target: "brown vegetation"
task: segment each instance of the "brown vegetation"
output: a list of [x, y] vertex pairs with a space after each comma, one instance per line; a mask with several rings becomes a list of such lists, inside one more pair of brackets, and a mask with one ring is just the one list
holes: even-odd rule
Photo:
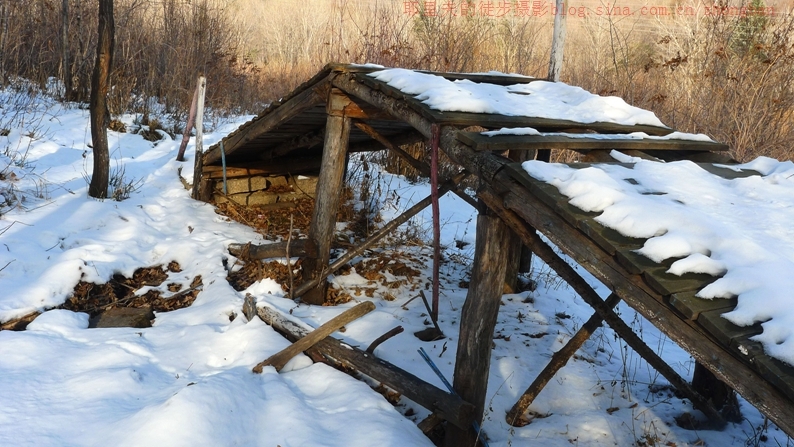
[[[159, 2], [116, 0], [117, 49], [112, 81], [111, 113], [133, 110], [147, 117], [152, 103], [143, 98], [157, 98], [169, 112], [182, 116], [190, 102], [190, 96], [197, 74], [204, 73], [208, 80], [208, 107], [216, 112], [258, 112], [262, 104], [285, 94], [329, 62], [375, 63], [391, 66], [450, 71], [501, 71], [546, 76], [551, 34], [551, 17], [520, 17], [513, 13], [497, 18], [477, 14], [469, 18], [442, 13], [445, 2], [437, 2], [436, 16], [406, 13], [406, 2], [358, 0], [257, 1], [231, 0], [166, 0]], [[702, 132], [729, 144], [735, 157], [743, 161], [759, 155], [792, 158], [794, 90], [788, 76], [794, 71], [793, 18], [777, 1], [773, 14], [675, 14], [663, 17], [596, 15], [597, 3], [582, 0], [583, 16], [570, 16], [562, 80], [601, 94], [618, 95], [635, 105], [653, 110], [667, 125], [684, 131]], [[76, 100], [86, 100], [95, 45], [96, 13], [93, 1], [69, 0], [70, 66], [64, 72], [59, 47], [61, 1], [33, 0], [26, 2], [9, 2], [0, 7], [0, 78], [5, 85], [23, 76], [45, 87], [49, 79], [70, 72]], [[675, 5], [702, 12], [702, 4], [685, 2]], [[764, 7], [762, 0], [753, 0], [745, 7]], [[739, 0], [723, 1], [725, 6], [737, 6]]]

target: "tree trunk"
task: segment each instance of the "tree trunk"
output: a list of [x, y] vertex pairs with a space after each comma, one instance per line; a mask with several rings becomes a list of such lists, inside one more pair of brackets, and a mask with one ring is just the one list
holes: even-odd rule
[[69, 13], [69, 0], [62, 0], [62, 12], [61, 17], [62, 21], [61, 38], [61, 54], [62, 76], [64, 87], [64, 99], [69, 101], [73, 100], [73, 94], [71, 66], [69, 48], [69, 22], [70, 18]]
[[92, 176], [88, 192], [91, 197], [100, 198], [107, 198], [109, 179], [109, 152], [107, 134], [107, 127], [109, 123], [109, 113], [107, 105], [107, 95], [109, 90], [111, 66], [113, 57], [114, 35], [113, 0], [99, 0], [99, 18], [97, 52], [96, 60], [92, 78], [92, 82], [90, 102], [90, 117], [94, 159]]

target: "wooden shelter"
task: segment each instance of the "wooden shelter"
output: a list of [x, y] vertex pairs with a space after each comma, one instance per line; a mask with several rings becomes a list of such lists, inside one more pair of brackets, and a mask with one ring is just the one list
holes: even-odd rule
[[[529, 176], [514, 159], [545, 157], [550, 149], [569, 149], [584, 154], [584, 162], [616, 162], [608, 154], [613, 148], [634, 156], [664, 160], [691, 159], [715, 175], [727, 178], [754, 174], [716, 167], [713, 163], [731, 162], [726, 145], [704, 141], [652, 138], [672, 133], [672, 129], [658, 126], [618, 124], [481, 113], [445, 112], [433, 109], [415, 97], [369, 75], [383, 68], [349, 65], [331, 65], [208, 150], [202, 157], [203, 167], [195, 172], [201, 199], [208, 200], [224, 169], [228, 179], [262, 175], [312, 173], [317, 174], [316, 202], [305, 253], [303, 285], [297, 288], [296, 296], [311, 304], [323, 302], [325, 277], [361, 251], [345, 254], [329, 265], [331, 239], [347, 155], [353, 152], [389, 149], [425, 174], [432, 174], [431, 167], [400, 150], [400, 144], [435, 140], [442, 151], [466, 173], [477, 176], [479, 204], [456, 187], [460, 177], [438, 181], [439, 193], [454, 191], [479, 208], [474, 266], [463, 312], [453, 388], [464, 402], [448, 401], [444, 411], [425, 400], [425, 405], [452, 422], [447, 429], [447, 445], [473, 445], [478, 436], [469, 424], [483, 415], [492, 336], [508, 264], [514, 261], [505, 255], [517, 237], [552, 268], [596, 311], [594, 315], [552, 361], [507, 417], [514, 423], [534, 396], [602, 321], [610, 325], [624, 340], [719, 426], [725, 417], [714, 404], [714, 393], [703, 393], [664, 363], [611, 309], [622, 299], [698, 360], [700, 376], [713, 377], [735, 390], [790, 435], [794, 435], [794, 369], [768, 356], [747, 337], [760, 332], [760, 327], [738, 328], [719, 316], [737, 305], [735, 300], [700, 300], [694, 294], [716, 278], [711, 276], [688, 274], [679, 277], [665, 273], [665, 268], [634, 252], [645, 240], [628, 238], [595, 222], [593, 214], [576, 209], [553, 187]], [[612, 295], [605, 300], [598, 296], [582, 277], [538, 236], [539, 232], [611, 289]], [[536, 81], [532, 78], [485, 74], [429, 73], [447, 79], [505, 86]], [[540, 134], [483, 136], [482, 131], [504, 128], [535, 128]], [[400, 224], [399, 218], [374, 235], [364, 247]], [[649, 137], [628, 139], [621, 136], [642, 131]], [[599, 134], [599, 138], [580, 138], [568, 134]], [[459, 410], [470, 403], [474, 413]], [[429, 198], [417, 205], [420, 209], [430, 203]], [[565, 135], [547, 133], [565, 131]]]

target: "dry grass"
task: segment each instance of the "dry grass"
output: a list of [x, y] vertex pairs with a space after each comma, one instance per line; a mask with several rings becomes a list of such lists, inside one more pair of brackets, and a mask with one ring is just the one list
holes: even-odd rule
[[[147, 114], [151, 104], [141, 98], [156, 97], [172, 115], [181, 116], [188, 105], [197, 74], [208, 75], [208, 105], [215, 112], [259, 112], [263, 103], [283, 96], [329, 62], [369, 63], [434, 70], [515, 72], [544, 77], [547, 71], [551, 29], [550, 17], [485, 16], [461, 17], [441, 13], [446, 1], [437, 3], [437, 16], [406, 14], [403, 0], [266, 0], [166, 0], [159, 2], [116, 0], [117, 39], [112, 112], [132, 110]], [[792, 44], [792, 19], [783, 0], [767, 0], [777, 14], [773, 16], [704, 15], [706, 4], [690, 0], [679, 3], [663, 1], [651, 6], [692, 8], [698, 15], [618, 16], [595, 13], [605, 5], [597, 0], [583, 0], [575, 6], [582, 16], [570, 16], [562, 80], [602, 94], [620, 95], [632, 104], [653, 110], [664, 122], [680, 130], [706, 133], [730, 145], [734, 156], [742, 161], [762, 154], [789, 159], [794, 138], [794, 89], [788, 79], [794, 68]], [[60, 64], [60, 1], [32, 0], [28, 2], [8, 2], [0, 6], [0, 82], [12, 84], [19, 75], [46, 87], [49, 78], [62, 76], [64, 71]], [[89, 0], [69, 0], [71, 12], [69, 48], [75, 99], [86, 99], [93, 56], [96, 10]], [[628, 0], [619, 6], [641, 7], [637, 0]], [[460, 9], [462, 0], [454, 0], [453, 5]], [[730, 6], [741, 6], [738, 0], [732, 0]]]

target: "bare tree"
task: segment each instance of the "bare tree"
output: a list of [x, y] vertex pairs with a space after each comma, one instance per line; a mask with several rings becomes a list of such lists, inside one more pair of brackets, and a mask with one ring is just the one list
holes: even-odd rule
[[90, 101], [90, 117], [94, 159], [92, 177], [89, 188], [89, 196], [97, 198], [107, 198], [109, 178], [109, 152], [107, 134], [107, 129], [110, 119], [107, 104], [107, 97], [109, 89], [111, 68], [113, 55], [115, 28], [113, 14], [113, 0], [99, 0], [98, 31], [97, 54], [92, 79]]
[[73, 100], [72, 74], [69, 47], [69, 22], [70, 18], [69, 11], [69, 0], [63, 0], [62, 3], [61, 20], [61, 55], [62, 77], [64, 85], [64, 99], [69, 100]]

